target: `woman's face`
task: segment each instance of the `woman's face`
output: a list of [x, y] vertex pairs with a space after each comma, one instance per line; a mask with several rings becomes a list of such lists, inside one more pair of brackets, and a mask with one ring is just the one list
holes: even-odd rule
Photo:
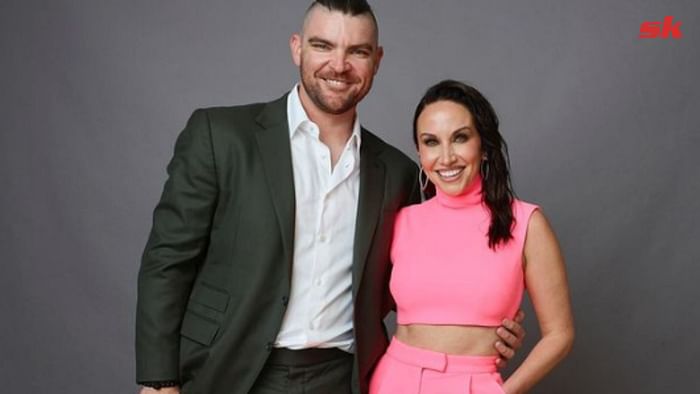
[[468, 109], [462, 105], [451, 101], [442, 100], [426, 105], [417, 120], [417, 129], [418, 151], [420, 162], [430, 181], [445, 194], [456, 196], [462, 194], [479, 172], [482, 158], [481, 140], [473, 122], [472, 116]]

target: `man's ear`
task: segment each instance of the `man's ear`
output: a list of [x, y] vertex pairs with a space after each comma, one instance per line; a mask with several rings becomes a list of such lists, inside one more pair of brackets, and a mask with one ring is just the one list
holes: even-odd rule
[[374, 74], [376, 75], [379, 69], [380, 64], [384, 54], [384, 51], [382, 46], [378, 46], [377, 49], [376, 53], [376, 57], [374, 69]]
[[289, 42], [292, 59], [295, 65], [300, 66], [301, 62], [301, 58], [302, 38], [299, 33], [294, 33], [290, 38]]

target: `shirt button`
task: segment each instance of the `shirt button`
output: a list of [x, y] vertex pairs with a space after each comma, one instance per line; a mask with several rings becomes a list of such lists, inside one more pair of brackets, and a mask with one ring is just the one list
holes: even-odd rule
[[322, 282], [322, 280], [320, 279], [316, 279], [315, 281], [315, 285], [317, 286], [321, 286]]
[[324, 236], [323, 234], [319, 236], [319, 241], [323, 243], [326, 242], [327, 239], [325, 235]]

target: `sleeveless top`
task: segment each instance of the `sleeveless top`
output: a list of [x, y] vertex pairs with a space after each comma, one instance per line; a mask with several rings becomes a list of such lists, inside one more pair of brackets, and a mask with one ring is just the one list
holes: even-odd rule
[[488, 246], [488, 232], [491, 218], [489, 209], [482, 203], [481, 188], [481, 179], [478, 175], [460, 196], [445, 195], [438, 189], [435, 197], [420, 204], [404, 208], [397, 215], [391, 252], [393, 267], [390, 282], [390, 289], [397, 306], [397, 323], [402, 324], [422, 323], [427, 324], [498, 326], [504, 318], [513, 318], [520, 305], [524, 289], [524, 277], [522, 261], [524, 242], [530, 216], [538, 206], [514, 199], [513, 212], [515, 220], [512, 230], [513, 238], [506, 243], [498, 244], [495, 251]]

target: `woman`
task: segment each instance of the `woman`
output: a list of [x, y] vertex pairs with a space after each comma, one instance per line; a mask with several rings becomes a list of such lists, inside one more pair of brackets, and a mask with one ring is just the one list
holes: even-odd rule
[[[391, 254], [393, 266], [390, 288], [397, 304], [397, 331], [386, 353], [377, 365], [370, 386], [370, 394], [425, 393], [470, 393], [479, 394], [502, 393], [524, 393], [547, 374], [569, 351], [573, 343], [574, 332], [564, 263], [553, 231], [538, 207], [514, 198], [510, 182], [506, 146], [498, 130], [498, 120], [489, 102], [475, 89], [462, 83], [448, 80], [439, 83], [428, 90], [416, 108], [414, 120], [414, 137], [421, 165], [421, 185], [436, 196], [421, 204], [404, 208], [397, 216]], [[542, 337], [524, 361], [504, 383], [495, 367], [497, 356], [492, 346], [502, 318], [513, 317], [520, 304], [524, 288], [527, 289], [535, 309]]]

